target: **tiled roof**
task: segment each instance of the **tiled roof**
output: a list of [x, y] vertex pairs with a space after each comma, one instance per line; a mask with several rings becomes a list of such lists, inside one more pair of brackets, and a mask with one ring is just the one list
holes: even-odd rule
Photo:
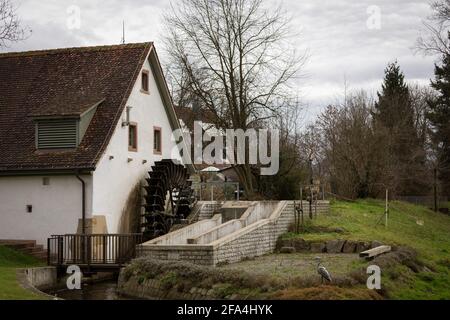
[[201, 121], [204, 123], [213, 123], [214, 116], [212, 115], [210, 111], [202, 109], [198, 111], [194, 111], [193, 107], [175, 106], [175, 110], [178, 118], [183, 121], [184, 125], [192, 131], [193, 131], [194, 127], [194, 122], [197, 121]]
[[[110, 46], [73, 48], [0, 54], [0, 172], [15, 170], [94, 168], [107, 145], [145, 59], [152, 47], [152, 43], [140, 43]], [[32, 117], [41, 116], [78, 116], [102, 100], [79, 146], [73, 150], [64, 150], [47, 152], [37, 151], [35, 147], [35, 128]]]

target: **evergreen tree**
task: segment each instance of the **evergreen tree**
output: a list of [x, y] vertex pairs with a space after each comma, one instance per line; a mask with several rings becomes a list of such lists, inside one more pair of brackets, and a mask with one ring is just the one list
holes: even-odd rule
[[427, 114], [433, 128], [432, 137], [437, 150], [438, 166], [439, 178], [443, 188], [444, 194], [450, 195], [450, 55], [443, 56], [442, 66], [435, 65], [435, 80], [431, 82], [431, 86], [439, 93], [435, 100], [429, 102], [430, 112]]
[[393, 188], [395, 193], [403, 195], [418, 195], [427, 193], [429, 190], [425, 182], [426, 181], [425, 150], [422, 139], [420, 139], [414, 120], [415, 114], [409, 89], [405, 81], [404, 76], [397, 62], [388, 64], [386, 70], [381, 92], [378, 92], [378, 100], [375, 104], [375, 110], [374, 115], [375, 127], [381, 128], [387, 132], [386, 141], [386, 145], [389, 150], [391, 157], [389, 170], [391, 178], [388, 182]]
[[[375, 120], [382, 124], [384, 126], [390, 129], [398, 127], [400, 123], [402, 124], [409, 121], [413, 127], [413, 111], [411, 104], [408, 86], [405, 82], [403, 73], [401, 72], [400, 67], [396, 61], [389, 64], [385, 70], [385, 75], [381, 92], [377, 92], [378, 98], [378, 102], [375, 103]], [[408, 119], [404, 119], [406, 115]]]

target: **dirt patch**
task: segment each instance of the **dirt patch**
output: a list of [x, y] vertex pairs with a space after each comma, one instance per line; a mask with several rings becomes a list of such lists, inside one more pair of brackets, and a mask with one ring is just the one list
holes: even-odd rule
[[284, 280], [291, 280], [295, 278], [306, 278], [312, 275], [320, 284], [320, 277], [317, 273], [317, 264], [316, 257], [320, 257], [323, 265], [336, 277], [345, 276], [360, 260], [357, 254], [319, 254], [296, 253], [292, 254], [273, 254], [260, 257], [250, 260], [243, 261], [236, 263], [217, 267], [222, 270], [233, 271], [237, 273], [251, 271], [252, 274]]

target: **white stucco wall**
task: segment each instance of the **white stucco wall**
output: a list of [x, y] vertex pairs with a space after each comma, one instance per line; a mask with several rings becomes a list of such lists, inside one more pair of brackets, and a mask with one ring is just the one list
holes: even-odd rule
[[[0, 177], [0, 239], [36, 240], [38, 244], [46, 245], [48, 237], [53, 234], [59, 234], [76, 233], [77, 226], [82, 212], [82, 195], [81, 182], [74, 176], [47, 176], [50, 180], [50, 185], [43, 185], [43, 176], [26, 176], [22, 177]], [[86, 182], [86, 209], [87, 217], [90, 217], [92, 206], [92, 176], [81, 176]], [[27, 205], [32, 205], [32, 213], [27, 213]]]
[[[150, 71], [149, 78], [149, 88], [150, 94], [141, 93], [141, 74], [138, 78], [126, 105], [132, 107], [130, 114], [130, 122], [137, 122], [138, 140], [138, 147], [137, 152], [128, 151], [128, 126], [122, 127], [121, 120], [117, 125], [110, 142], [91, 176], [82, 176], [86, 182], [86, 202], [87, 218], [97, 215], [106, 217], [107, 229], [108, 233], [117, 233], [122, 213], [130, 193], [137, 184], [144, 179], [154, 162], [166, 158], [173, 158], [172, 149], [176, 147], [172, 139], [172, 130], [149, 63], [147, 59], [144, 65], [143, 69]], [[47, 238], [53, 234], [77, 233], [78, 220], [82, 215], [81, 192], [81, 182], [77, 180], [75, 176], [50, 176], [50, 186], [43, 186], [43, 176], [17, 176], [15, 177], [0, 177], [0, 239], [13, 239], [36, 240], [40, 244], [46, 245]], [[153, 132], [154, 126], [162, 128], [162, 155], [153, 154]], [[27, 214], [26, 205], [33, 205], [33, 212]], [[121, 119], [127, 118], [125, 109]]]
[[[106, 217], [108, 233], [117, 233], [121, 217], [130, 193], [137, 184], [144, 179], [154, 162], [163, 159], [173, 158], [172, 151], [176, 146], [172, 139], [172, 130], [149, 63], [147, 59], [144, 65], [143, 69], [150, 71], [149, 78], [149, 88], [150, 94], [141, 93], [141, 76], [138, 77], [128, 101], [126, 105], [132, 107], [130, 114], [130, 121], [137, 123], [138, 139], [138, 145], [137, 152], [128, 151], [128, 132], [129, 128], [118, 123], [110, 142], [97, 166], [93, 176], [93, 215], [102, 215]], [[156, 155], [153, 151], [153, 134], [154, 126], [162, 128], [162, 155]], [[123, 111], [122, 120], [126, 120], [126, 110]], [[132, 161], [128, 162], [129, 157]]]

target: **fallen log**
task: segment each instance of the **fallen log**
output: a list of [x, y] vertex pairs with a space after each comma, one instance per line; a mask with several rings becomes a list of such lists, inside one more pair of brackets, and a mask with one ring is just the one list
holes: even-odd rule
[[361, 252], [360, 252], [359, 256], [362, 258], [370, 258], [375, 257], [384, 253], [390, 252], [391, 250], [391, 246], [383, 245]]

